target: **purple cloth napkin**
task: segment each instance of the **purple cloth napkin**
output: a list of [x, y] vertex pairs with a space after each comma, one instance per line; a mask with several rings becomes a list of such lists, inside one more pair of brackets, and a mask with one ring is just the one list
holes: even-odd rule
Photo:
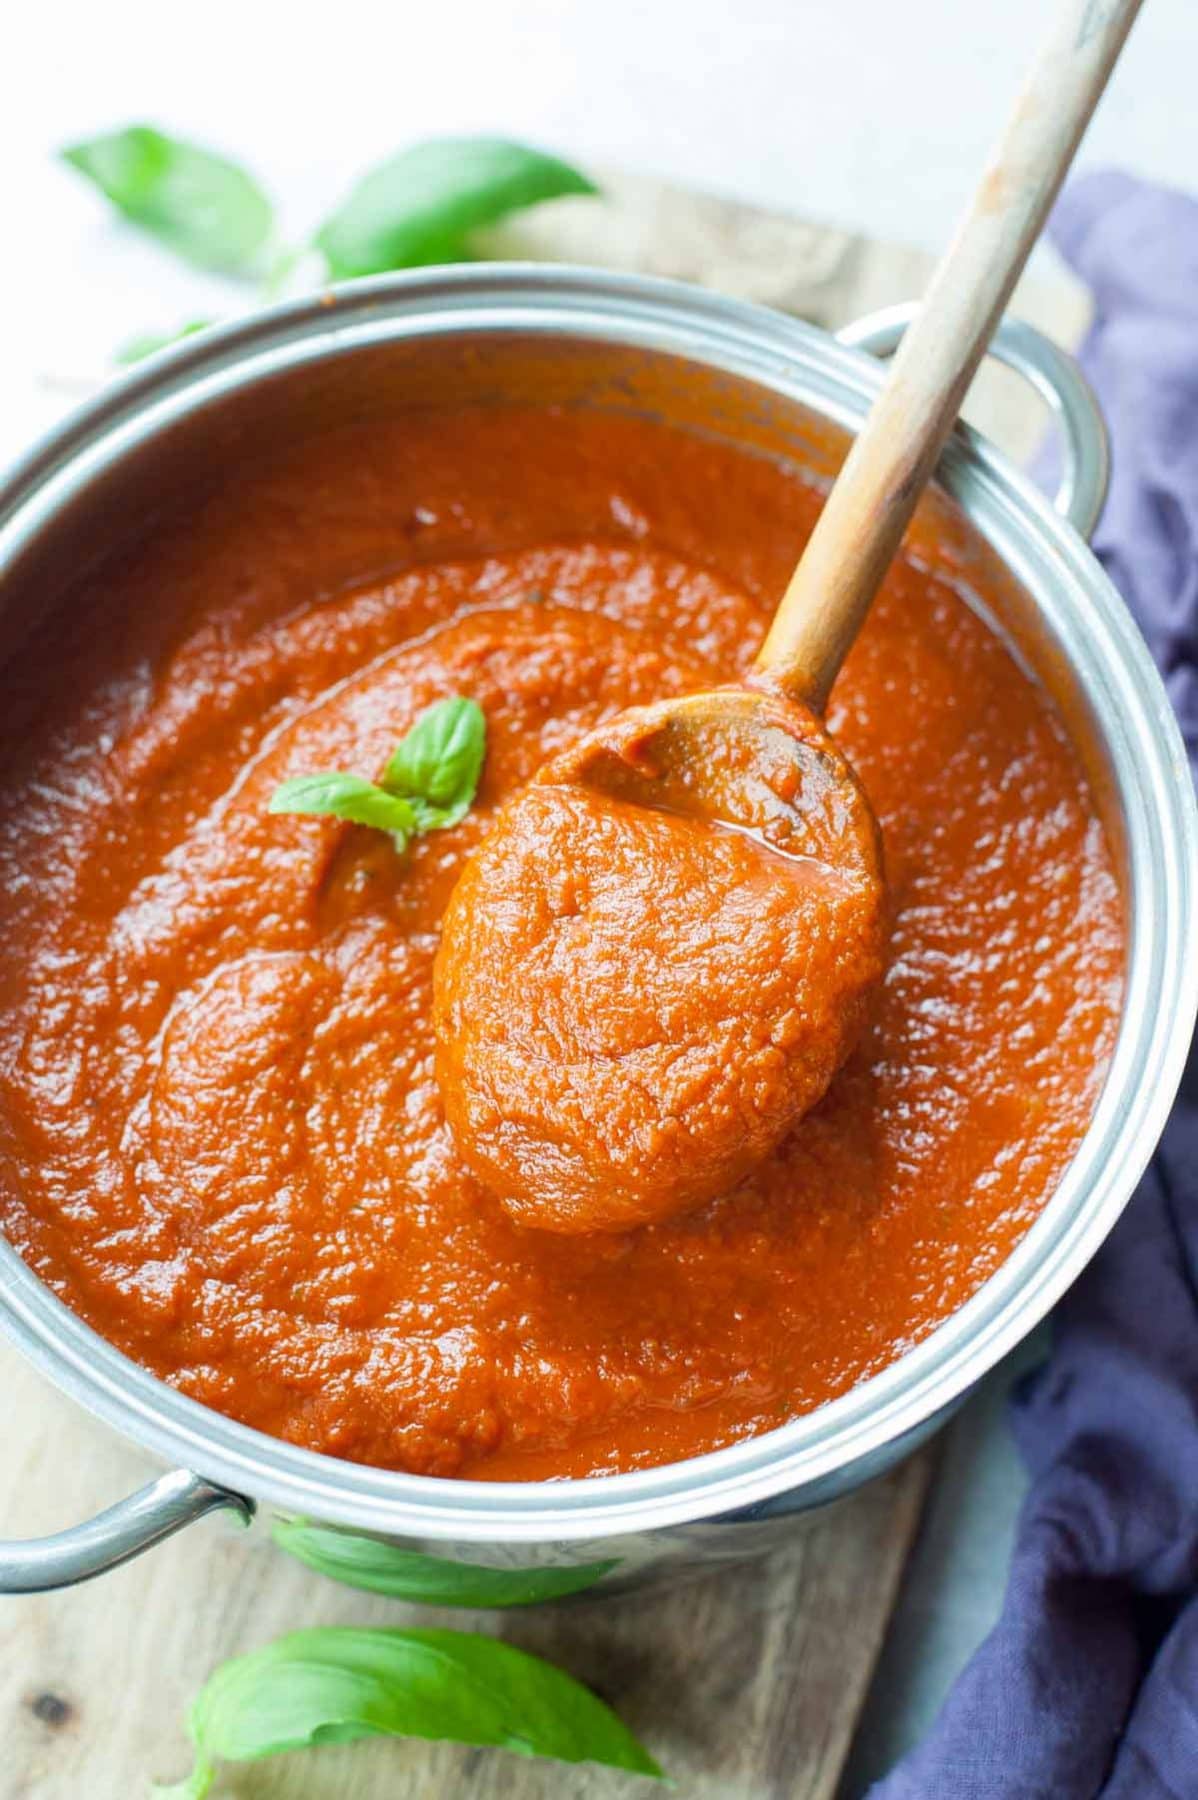
[[[1013, 1403], [1013, 1428], [1032, 1475], [1000, 1620], [956, 1683], [929, 1738], [870, 1793], [872, 1800], [1190, 1800], [1198, 1796], [1198, 1061], [1193, 1052], [1182, 1093], [1148, 1174], [1109, 1241], [1057, 1310], [1054, 1348], [1046, 1365], [1020, 1384]], [[1133, 612], [1164, 675], [1194, 766], [1198, 760], [1198, 202], [1115, 173], [1084, 177], [1066, 193], [1050, 228], [1052, 238], [1093, 293], [1097, 315], [1080, 357], [1102, 401], [1113, 434], [1113, 483], [1094, 547]]]

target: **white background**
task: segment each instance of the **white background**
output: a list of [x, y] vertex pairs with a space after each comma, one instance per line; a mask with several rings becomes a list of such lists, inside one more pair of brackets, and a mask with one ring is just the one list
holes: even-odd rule
[[[298, 0], [210, 0], [194, 7], [136, 0], [25, 0], [6, 25], [0, 132], [0, 455], [11, 452], [65, 401], [38, 381], [47, 371], [95, 373], [114, 344], [138, 331], [172, 327], [193, 314], [228, 310], [227, 299], [110, 223], [104, 207], [52, 155], [63, 142], [140, 118], [211, 143], [249, 161], [279, 201], [287, 231], [302, 234], [370, 162], [427, 133], [484, 129], [524, 136], [582, 159], [650, 171], [933, 248], [945, 235], [978, 167], [1053, 0], [420, 0], [335, 0], [317, 7]], [[1198, 187], [1198, 4], [1193, 0], [1149, 0], [1084, 150], [1085, 163], [1113, 162]]]

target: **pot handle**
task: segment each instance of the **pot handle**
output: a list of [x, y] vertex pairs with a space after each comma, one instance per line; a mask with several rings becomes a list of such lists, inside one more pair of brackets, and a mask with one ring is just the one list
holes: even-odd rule
[[122, 1564], [209, 1513], [226, 1508], [236, 1513], [241, 1523], [248, 1526], [254, 1514], [254, 1503], [230, 1491], [214, 1486], [196, 1474], [182, 1469], [169, 1473], [83, 1523], [47, 1537], [25, 1541], [0, 1541], [0, 1593], [32, 1593], [74, 1585]]
[[[1092, 388], [1076, 361], [1028, 322], [1007, 318], [1000, 322], [987, 353], [1022, 376], [1047, 404], [1064, 442], [1064, 468], [1053, 504], [1084, 539], [1089, 539], [1105, 502], [1110, 470], [1109, 440], [1104, 418]], [[840, 343], [882, 357], [893, 353], [920, 303], [908, 302], [867, 315], [835, 333]]]

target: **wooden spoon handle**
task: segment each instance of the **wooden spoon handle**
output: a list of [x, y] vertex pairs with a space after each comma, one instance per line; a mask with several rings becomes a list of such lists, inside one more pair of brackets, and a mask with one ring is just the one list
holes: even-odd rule
[[755, 667], [794, 697], [822, 712], [833, 681], [895, 552], [1008, 299], [1041, 228], [1141, 4], [1141, 0], [1064, 0], [1053, 33], [1035, 63], [968, 209], [932, 278], [921, 311], [903, 339], [883, 388], [835, 483], [775, 616]]

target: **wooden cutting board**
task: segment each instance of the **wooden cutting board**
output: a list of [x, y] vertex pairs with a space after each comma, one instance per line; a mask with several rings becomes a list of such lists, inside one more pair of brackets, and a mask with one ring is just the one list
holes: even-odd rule
[[[494, 1631], [557, 1662], [608, 1699], [675, 1777], [678, 1796], [698, 1800], [830, 1800], [916, 1523], [925, 1482], [923, 1462], [914, 1462], [798, 1531], [792, 1548], [671, 1590], [504, 1614], [413, 1608], [337, 1586], [258, 1541], [245, 1541], [218, 1520], [193, 1528], [134, 1563], [77, 1589], [0, 1602], [0, 1797], [10, 1800], [135, 1800], [154, 1778], [178, 1778], [189, 1764], [182, 1722], [189, 1700], [213, 1664], [290, 1629], [323, 1624], [438, 1624]], [[633, 1800], [655, 1791], [645, 1782], [604, 1770], [532, 1763], [501, 1753], [387, 1741], [305, 1753], [226, 1771], [217, 1793], [266, 1800], [567, 1800]], [[146, 1480], [150, 1465], [50, 1389], [9, 1350], [0, 1359], [8, 1426], [0, 1490], [0, 1525], [20, 1535], [67, 1525]]]
[[[289, 1629], [326, 1623], [439, 1623], [493, 1631], [553, 1659], [609, 1699], [671, 1772], [682, 1800], [832, 1800], [916, 1526], [931, 1461], [926, 1455], [797, 1529], [792, 1544], [768, 1558], [669, 1590], [504, 1615], [429, 1612], [344, 1589], [213, 1520], [112, 1574], [78, 1589], [0, 1603], [0, 1800], [126, 1800], [189, 1766], [182, 1721], [189, 1700], [214, 1664]], [[830, 326], [920, 292], [929, 264], [919, 252], [871, 243], [834, 229], [619, 175], [606, 179], [604, 203], [562, 201], [512, 223], [478, 247], [488, 252], [648, 269], [781, 307]], [[605, 1771], [532, 1763], [508, 1755], [387, 1740], [226, 1769], [216, 1792], [260, 1800], [622, 1800], [654, 1791], [642, 1782]], [[2, 1344], [0, 1371], [6, 1418], [0, 1482], [0, 1536], [35, 1535], [67, 1526], [131, 1491], [153, 1472], [146, 1460], [61, 1398]], [[969, 415], [1018, 456], [1033, 446], [1040, 421], [1024, 392], [991, 371], [978, 385]], [[1085, 320], [1085, 300], [1063, 274], [1042, 267], [1025, 281], [1015, 308], [1070, 344]]]

